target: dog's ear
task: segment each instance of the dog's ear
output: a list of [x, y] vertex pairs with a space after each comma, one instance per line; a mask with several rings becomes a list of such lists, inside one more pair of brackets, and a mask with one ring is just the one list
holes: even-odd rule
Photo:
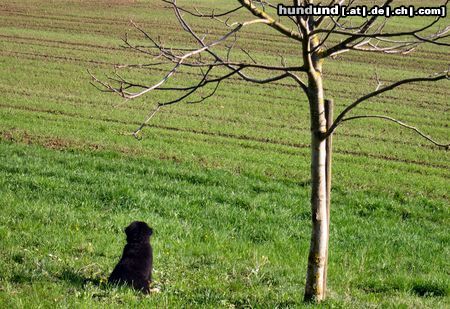
[[136, 226], [135, 222], [133, 222], [125, 228], [124, 231], [127, 236], [131, 236], [133, 234], [136, 227]]
[[148, 227], [148, 233], [150, 237], [153, 233], [153, 229], [150, 227]]

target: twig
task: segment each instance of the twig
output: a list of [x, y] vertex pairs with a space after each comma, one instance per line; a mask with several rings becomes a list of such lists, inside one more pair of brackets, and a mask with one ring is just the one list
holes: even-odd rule
[[159, 110], [161, 107], [161, 105], [159, 103], [150, 113], [147, 117], [146, 119], [140, 126], [137, 130], [132, 133], [133, 137], [134, 137], [139, 140], [140, 139], [138, 135], [142, 130], [150, 121], [156, 114]]
[[354, 102], [346, 107], [338, 116], [330, 128], [327, 132], [323, 137], [325, 138], [332, 134], [337, 127], [349, 112], [363, 102], [369, 99], [379, 95], [386, 92], [390, 91], [402, 85], [411, 83], [420, 82], [429, 82], [443, 80], [445, 79], [450, 80], [449, 70], [431, 77], [424, 77], [405, 79], [394, 83], [388, 86], [382, 88], [376, 91], [370, 93], [358, 99]]
[[413, 126], [407, 124], [394, 118], [388, 116], [380, 115], [357, 115], [359, 116], [354, 116], [342, 119], [341, 122], [344, 122], [358, 119], [373, 118], [381, 119], [390, 121], [395, 123], [403, 127], [410, 129], [414, 131], [421, 136], [435, 145], [446, 149], [450, 149], [450, 144], [444, 144], [437, 142], [427, 135], [422, 132], [417, 128]]

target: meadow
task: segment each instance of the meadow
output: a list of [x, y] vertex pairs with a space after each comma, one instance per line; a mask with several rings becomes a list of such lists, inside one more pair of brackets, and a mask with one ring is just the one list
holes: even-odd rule
[[[269, 85], [252, 85], [235, 78], [223, 84], [214, 96], [201, 104], [179, 104], [162, 109], [143, 131], [141, 141], [130, 136], [157, 102], [171, 99], [162, 91], [130, 102], [109, 94], [101, 93], [90, 85], [88, 69], [101, 78], [112, 72], [115, 64], [144, 63], [149, 59], [120, 47], [125, 31], [135, 41], [143, 40], [129, 24], [130, 18], [150, 33], [178, 46], [193, 44], [183, 33], [171, 10], [160, 1], [115, 0], [87, 1], [3, 0], [0, 6], [0, 302], [1, 308], [70, 307], [137, 307], [276, 308], [314, 306], [302, 304], [310, 231], [309, 176], [309, 121], [307, 100], [292, 82], [282, 81]], [[444, 308], [449, 306], [450, 276], [449, 196], [450, 162], [449, 152], [433, 146], [410, 131], [376, 120], [347, 123], [336, 132], [334, 145], [328, 300], [322, 306], [338, 308], [396, 307]], [[375, 72], [385, 84], [403, 78], [428, 75], [448, 69], [450, 54], [444, 46], [424, 46], [408, 56], [393, 55], [349, 54], [324, 63], [326, 95], [335, 99], [336, 111], [376, 87]], [[450, 87], [448, 81], [407, 85], [360, 106], [359, 113], [388, 114], [420, 128], [440, 141], [449, 142]], [[124, 244], [123, 228], [134, 220], [147, 221], [154, 229], [155, 283], [160, 292], [146, 297], [127, 289], [107, 286], [106, 279], [119, 258]], [[276, 63], [281, 52], [290, 64], [298, 62], [296, 46], [269, 29], [257, 27], [247, 31], [240, 42], [256, 59]], [[162, 78], [164, 71], [153, 68], [124, 71], [133, 79], [150, 83]], [[217, 36], [224, 32], [215, 22], [191, 20], [197, 29]], [[185, 85], [197, 82], [200, 74], [191, 71], [180, 73], [172, 84]], [[422, 19], [400, 19], [391, 26], [402, 29], [427, 22]], [[208, 0], [189, 1], [201, 9], [210, 8]], [[406, 1], [413, 4], [439, 5], [440, 1]], [[233, 7], [227, 1], [221, 1], [219, 9]]]

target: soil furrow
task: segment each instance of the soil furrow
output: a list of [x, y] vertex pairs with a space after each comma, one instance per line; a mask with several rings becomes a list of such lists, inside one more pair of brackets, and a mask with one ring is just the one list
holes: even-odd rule
[[[78, 107], [84, 107], [93, 105], [98, 106], [102, 106], [111, 109], [115, 107], [109, 103], [104, 103], [100, 101], [94, 101], [86, 99], [81, 102], [81, 100], [68, 96], [62, 96], [54, 94], [46, 94], [44, 95], [40, 93], [39, 96], [55, 101], [61, 101], [70, 102], [70, 105]], [[410, 113], [395, 111], [396, 117], [409, 118], [414, 119], [414, 124], [425, 128], [430, 126], [430, 120], [445, 122], [445, 119], [436, 119], [431, 116], [426, 116], [422, 115], [417, 119], [417, 113]], [[299, 126], [286, 123], [281, 123], [272, 121], [269, 119], [260, 119], [259, 121], [264, 124], [273, 128], [278, 128], [284, 130], [296, 130], [300, 131], [309, 129], [305, 126]], [[208, 114], [191, 113], [189, 115], [198, 119], [203, 119], [217, 121], [224, 121], [237, 124], [241, 122], [241, 120], [230, 118], [219, 117]], [[34, 95], [26, 90], [19, 91], [12, 89], [8, 89], [0, 86], [2, 92], [20, 96], [32, 97]], [[268, 95], [264, 97], [264, 99], [269, 98], [270, 100], [261, 102], [261, 104], [273, 104], [281, 99], [288, 100], [287, 98], [280, 97], [272, 95]], [[143, 112], [143, 106], [121, 106], [121, 110], [126, 110], [136, 112]], [[376, 113], [380, 113], [380, 109], [371, 108], [366, 106], [359, 108], [360, 111]], [[183, 116], [187, 115], [185, 111], [179, 112], [175, 109], [171, 109], [169, 113], [176, 115]], [[228, 96], [217, 94], [216, 98], [228, 99]], [[344, 134], [344, 136], [355, 136], [351, 134]], [[380, 138], [376, 140], [383, 140], [387, 141], [387, 139]], [[397, 143], [404, 143], [401, 141], [393, 141]]]
[[[95, 25], [112, 25], [110, 24], [125, 26], [130, 26], [130, 21], [127, 19], [123, 19], [100, 17], [76, 16], [67, 14], [49, 15], [45, 15], [45, 11], [42, 15], [25, 13], [19, 11], [7, 10], [0, 10], [0, 12], [4, 12], [8, 13], [8, 16], [15, 15], [24, 17], [48, 20], [52, 22], [57, 21], [76, 23], [80, 25], [86, 25], [90, 24]], [[258, 31], [246, 30], [245, 34], [250, 36], [253, 40], [262, 41], [265, 48], [267, 48], [266, 42], [287, 44], [290, 41], [283, 38], [281, 34], [264, 31]], [[217, 27], [213, 25], [208, 25], [206, 29], [205, 26], [200, 26], [199, 31], [207, 31], [212, 35], [223, 35], [224, 31], [224, 27]], [[153, 29], [161, 26], [160, 22], [144, 21], [135, 21], [144, 29]], [[164, 29], [167, 30], [171, 30], [171, 33], [177, 33], [180, 29], [174, 17], [174, 22], [172, 23], [165, 24]], [[448, 56], [448, 54], [444, 52], [434, 51], [417, 51], [420, 53], [427, 53], [428, 55], [432, 55], [436, 57], [443, 56]]]
[[[251, 45], [253, 51], [267, 54], [278, 55], [280, 46], [288, 44], [287, 40], [270, 40], [266, 38], [266, 34], [258, 33], [252, 36], [252, 41]], [[20, 26], [24, 28], [42, 30], [52, 29], [65, 31], [66, 33], [71, 32], [91, 34], [94, 33], [106, 36], [111, 34], [111, 32], [106, 32], [102, 30], [94, 29], [91, 27], [84, 29], [64, 26], [50, 25], [41, 23], [41, 24], [33, 23], [35, 24], [25, 23], [19, 24], [18, 22], [10, 23], [4, 22], [5, 25], [14, 26]], [[433, 55], [433, 58], [442, 58], [448, 54], [430, 50], [428, 51], [420, 51], [415, 54], [416, 56], [422, 53], [429, 55]], [[350, 62], [362, 64], [367, 64], [367, 60], [356, 55], [351, 57]], [[391, 67], [400, 61], [404, 61], [404, 59], [391, 59], [390, 63], [382, 64], [378, 63], [377, 66]], [[285, 56], [297, 56], [298, 52], [293, 49], [289, 53], [287, 49], [285, 52]], [[418, 67], [418, 63], [414, 61], [414, 68], [423, 70], [428, 69], [428, 65], [424, 64], [420, 67]], [[245, 38], [241, 41], [245, 47], [249, 44]], [[173, 28], [173, 33], [179, 33], [179, 28]], [[275, 49], [270, 46], [275, 46], [274, 43], [279, 43]], [[153, 25], [151, 29], [161, 25], [157, 23], [157, 26]], [[122, 35], [122, 32], [117, 32], [117, 36]], [[223, 35], [223, 32], [218, 32], [217, 35]], [[260, 43], [256, 44], [255, 45], [255, 40]], [[85, 25], [85, 23], [80, 23], [80, 25]], [[177, 41], [181, 41], [180, 37]]]
[[[238, 140], [285, 146], [300, 149], [304, 149], [309, 148], [309, 144], [298, 143], [276, 140], [269, 138], [264, 138], [252, 137], [247, 135], [218, 132], [210, 132], [205, 130], [201, 130], [180, 128], [162, 125], [150, 124], [147, 127], [160, 129], [169, 131], [189, 133], [208, 136], [226, 138], [234, 140]], [[399, 158], [376, 154], [357, 151], [335, 149], [335, 153], [340, 154], [365, 157], [384, 160], [418, 165], [430, 167], [448, 169], [449, 166], [441, 164], [432, 163], [424, 161]], [[79, 114], [45, 109], [29, 108], [24, 106], [20, 107], [3, 104], [0, 105], [1, 107], [42, 113], [63, 115], [68, 117], [94, 121], [94, 120], [129, 125], [140, 125], [140, 122], [132, 122], [103, 117], [104, 118], [96, 118], [92, 116], [87, 117]]]
[[[69, 62], [89, 63], [112, 68], [118, 65], [122, 65], [122, 63], [116, 63], [104, 61], [92, 60], [73, 57], [61, 56], [26, 52], [6, 51], [0, 51], [0, 55], [8, 56], [17, 55], [21, 55], [26, 56], [28, 60], [33, 60], [37, 58], [52, 59], [61, 60]], [[410, 85], [410, 89], [406, 86], [402, 88], [410, 91], [422, 94], [425, 89], [433, 90], [434, 94], [439, 95], [448, 95], [448, 91], [444, 90], [440, 91], [428, 83], [428, 85], [422, 83], [420, 88], [416, 87]], [[273, 88], [280, 86], [291, 89], [299, 89], [296, 85], [288, 83], [278, 82], [274, 82], [269, 85], [264, 86]], [[340, 77], [347, 77], [352, 78], [355, 76], [341, 73], [339, 74], [333, 74], [336, 79], [333, 78], [329, 78], [330, 81], [344, 81], [336, 78]], [[420, 103], [424, 106], [434, 106], [443, 108], [442, 104], [436, 103], [423, 101]], [[226, 80], [230, 82], [247, 83], [238, 77], [232, 77]], [[177, 74], [183, 74], [189, 76], [201, 77], [200, 73], [185, 72]], [[167, 70], [157, 68], [153, 68], [147, 72], [155, 71], [165, 73], [167, 73]], [[402, 98], [402, 102], [416, 102], [411, 98]], [[345, 89], [346, 95], [356, 93], [354, 90], [349, 89]], [[399, 99], [394, 96], [384, 95], [384, 97], [394, 100]], [[219, 76], [211, 74], [212, 79]], [[387, 80], [383, 80], [385, 83], [394, 81]], [[448, 107], [444, 107], [443, 111], [447, 111]], [[359, 80], [364, 80], [364, 78], [359, 78]], [[328, 90], [326, 86], [324, 90]], [[425, 102], [428, 104], [422, 104]]]

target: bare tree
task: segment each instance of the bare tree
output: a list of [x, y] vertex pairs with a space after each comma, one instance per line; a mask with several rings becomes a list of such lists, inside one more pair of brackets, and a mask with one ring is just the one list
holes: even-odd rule
[[[450, 26], [439, 23], [442, 18], [436, 17], [428, 25], [407, 31], [397, 32], [388, 26], [389, 19], [378, 16], [348, 20], [338, 17], [297, 15], [299, 16], [276, 17], [277, 3], [266, 0], [235, 0], [237, 6], [225, 12], [202, 12], [194, 8], [188, 9], [179, 5], [176, 0], [162, 0], [173, 8], [175, 15], [183, 30], [191, 36], [198, 46], [194, 48], [172, 48], [151, 37], [146, 31], [136, 24], [131, 24], [150, 42], [151, 46], [133, 44], [127, 37], [123, 40], [125, 47], [153, 58], [154, 62], [146, 64], [132, 64], [118, 66], [114, 75], [106, 80], [101, 80], [91, 74], [93, 81], [103, 91], [115, 93], [126, 99], [134, 99], [153, 91], [162, 91], [181, 92], [177, 99], [159, 103], [139, 128], [133, 133], [136, 137], [160, 108], [183, 101], [204, 87], [210, 85], [214, 86], [210, 94], [201, 97], [200, 102], [213, 95], [221, 83], [231, 77], [238, 77], [251, 83], [266, 84], [285, 79], [292, 79], [305, 94], [309, 102], [311, 133], [311, 192], [312, 230], [304, 299], [319, 301], [325, 299], [329, 228], [330, 174], [331, 142], [327, 144], [338, 127], [344, 123], [355, 119], [373, 118], [390, 121], [403, 127], [411, 129], [438, 147], [449, 148], [449, 144], [441, 144], [423, 133], [418, 129], [386, 115], [364, 115], [348, 116], [355, 108], [373, 98], [406, 84], [424, 82], [433, 82], [450, 79], [448, 68], [442, 72], [429, 76], [406, 79], [384, 86], [379, 82], [376, 90], [357, 99], [338, 114], [335, 120], [325, 114], [326, 103], [323, 82], [323, 67], [324, 61], [346, 52], [389, 54], [407, 54], [413, 52], [420, 44], [434, 44], [446, 47], [450, 46], [444, 39], [450, 37]], [[298, 47], [302, 65], [287, 66], [282, 56], [279, 65], [271, 65], [257, 62], [248, 50], [236, 48], [236, 43], [242, 30], [262, 23], [290, 40]], [[172, 63], [172, 69], [169, 69], [159, 82], [151, 85], [137, 83], [120, 75], [117, 69], [163, 65], [165, 63]], [[187, 21], [187, 16], [191, 18], [212, 19], [224, 25], [224, 35], [212, 39], [195, 31]], [[197, 69], [202, 74], [200, 79], [195, 85], [183, 87], [165, 85], [167, 81], [183, 68]], [[330, 0], [328, 5], [346, 5], [350, 7], [356, 4], [357, 0]], [[315, 2], [311, 0], [294, 0], [291, 4], [295, 6], [307, 6]], [[386, 7], [392, 4], [395, 0], [383, 0], [380, 5]], [[255, 72], [267, 72], [266, 78], [255, 77]], [[245, 15], [250, 19], [235, 22]], [[236, 54], [247, 61], [236, 60]], [[248, 11], [244, 14], [234, 14], [238, 11]]]

